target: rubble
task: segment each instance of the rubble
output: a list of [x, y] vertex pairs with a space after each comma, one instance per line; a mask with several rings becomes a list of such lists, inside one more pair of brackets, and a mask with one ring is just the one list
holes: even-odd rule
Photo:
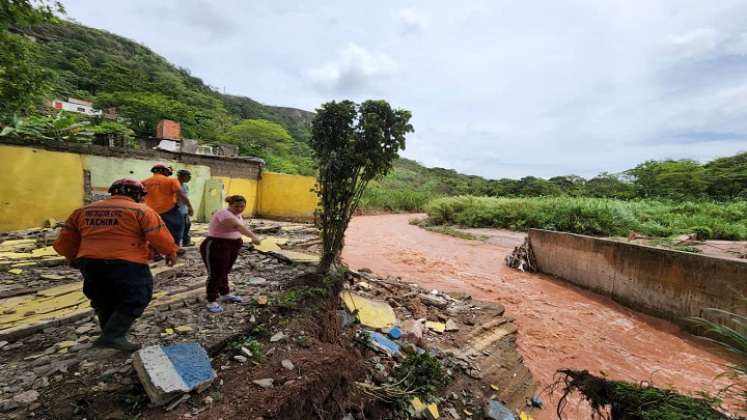
[[148, 396], [153, 404], [157, 406], [166, 404], [177, 396], [194, 390], [200, 392], [207, 388], [216, 378], [216, 374], [211, 365], [210, 360], [204, 348], [197, 343], [186, 343], [167, 346], [148, 346], [138, 351], [133, 359], [133, 366]]
[[266, 389], [269, 388], [273, 388], [274, 384], [274, 379], [270, 378], [265, 378], [263, 379], [253, 380], [252, 382], [257, 385], [261, 387]]
[[376, 329], [390, 327], [397, 323], [397, 319], [390, 305], [385, 302], [366, 298], [348, 291], [343, 291], [341, 294], [342, 301], [349, 312], [356, 315], [360, 323], [365, 326]]
[[522, 245], [515, 247], [512, 254], [506, 256], [505, 259], [506, 265], [523, 272], [534, 272], [538, 271], [535, 258], [529, 237], [526, 237]]

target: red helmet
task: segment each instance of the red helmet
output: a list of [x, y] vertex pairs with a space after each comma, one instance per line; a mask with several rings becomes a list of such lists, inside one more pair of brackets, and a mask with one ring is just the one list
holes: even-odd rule
[[154, 165], [151, 169], [152, 174], [153, 173], [157, 173], [158, 172], [163, 173], [168, 176], [170, 176], [173, 172], [173, 168], [165, 163], [159, 162]]
[[144, 186], [140, 181], [131, 179], [124, 178], [115, 181], [112, 183], [108, 191], [108, 192], [113, 195], [142, 196], [146, 194], [146, 191]]

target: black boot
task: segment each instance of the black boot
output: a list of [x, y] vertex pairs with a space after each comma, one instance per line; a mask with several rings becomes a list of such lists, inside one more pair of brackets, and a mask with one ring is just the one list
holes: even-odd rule
[[95, 308], [95, 312], [99, 322], [101, 332], [103, 333], [105, 327], [111, 317], [112, 313], [112, 311], [108, 309]]
[[103, 330], [101, 335], [94, 343], [95, 346], [100, 347], [112, 348], [127, 352], [131, 352], [140, 349], [140, 345], [128, 341], [126, 337], [127, 333], [134, 322], [137, 318], [118, 312], [114, 312], [109, 319]]

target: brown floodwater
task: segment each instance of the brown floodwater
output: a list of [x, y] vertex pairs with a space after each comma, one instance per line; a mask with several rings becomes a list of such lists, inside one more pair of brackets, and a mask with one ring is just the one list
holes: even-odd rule
[[[554, 373], [561, 368], [583, 369], [615, 379], [637, 382], [646, 381], [687, 393], [706, 391], [714, 393], [725, 386], [723, 379], [713, 379], [725, 371], [724, 365], [733, 361], [728, 354], [713, 345], [704, 343], [682, 332], [671, 323], [633, 311], [606, 298], [545, 275], [519, 272], [504, 266], [504, 258], [521, 239], [523, 235], [504, 231], [480, 232], [490, 236], [486, 241], [468, 241], [426, 231], [407, 222], [417, 215], [378, 215], [354, 217], [347, 232], [343, 260], [354, 269], [368, 268], [379, 274], [397, 276], [429, 288], [470, 293], [474, 299], [499, 302], [506, 307], [508, 316], [514, 317], [518, 324], [518, 346], [526, 364], [537, 380], [541, 389], [553, 382]], [[544, 396], [547, 406], [542, 410], [532, 413], [535, 419], [556, 419], [552, 397]], [[588, 418], [588, 412], [575, 400], [566, 418]]]

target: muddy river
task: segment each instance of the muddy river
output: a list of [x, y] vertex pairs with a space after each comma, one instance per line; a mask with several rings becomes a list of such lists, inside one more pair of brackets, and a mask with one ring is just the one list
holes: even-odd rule
[[[540, 389], [552, 382], [554, 373], [561, 368], [584, 369], [613, 378], [637, 382], [649, 381], [687, 393], [703, 390], [715, 392], [724, 386], [723, 381], [713, 379], [723, 372], [727, 354], [686, 335], [671, 323], [632, 311], [606, 298], [540, 274], [521, 273], [506, 267], [502, 259], [521, 241], [524, 235], [508, 232], [486, 230], [481, 233], [490, 237], [484, 241], [469, 241], [429, 232], [407, 223], [414, 215], [378, 215], [355, 217], [348, 231], [343, 258], [352, 268], [369, 268], [378, 273], [401, 277], [429, 288], [470, 293], [475, 299], [499, 302], [506, 307], [508, 316], [516, 318], [519, 327], [518, 344], [526, 364], [538, 381]], [[533, 413], [535, 419], [556, 419], [553, 401], [544, 394], [548, 407]], [[568, 411], [569, 418], [584, 418], [578, 410], [575, 415]]]

